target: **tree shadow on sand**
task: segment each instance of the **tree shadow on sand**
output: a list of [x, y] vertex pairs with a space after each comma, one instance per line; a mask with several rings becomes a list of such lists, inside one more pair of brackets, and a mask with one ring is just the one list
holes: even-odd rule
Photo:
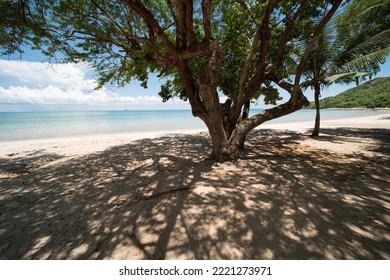
[[[53, 164], [0, 181], [0, 259], [390, 259], [390, 155], [388, 138], [389, 130], [382, 130], [373, 135], [371, 130], [353, 130], [343, 129], [344, 133], [355, 133], [354, 138], [372, 139], [371, 143], [375, 156], [365, 155], [358, 151], [352, 155], [316, 149], [302, 144], [301, 140], [307, 137], [292, 133], [261, 130], [249, 134], [247, 148], [242, 160], [232, 163], [215, 164], [205, 158], [211, 149], [208, 139], [201, 135], [176, 135], [154, 139], [145, 139], [90, 155]], [[327, 130], [326, 134], [330, 141], [347, 141], [348, 136], [337, 130]], [[0, 159], [4, 167], [9, 159]]]

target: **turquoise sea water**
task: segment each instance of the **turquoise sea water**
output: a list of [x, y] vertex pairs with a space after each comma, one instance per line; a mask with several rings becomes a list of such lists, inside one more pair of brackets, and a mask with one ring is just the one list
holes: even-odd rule
[[[60, 112], [0, 112], [0, 141], [62, 137], [89, 135], [95, 135], [113, 133], [121, 133], [147, 131], [168, 131], [172, 130], [206, 128], [202, 121], [198, 118], [194, 118], [189, 110], [170, 110], [151, 111], [114, 111]], [[375, 115], [379, 112], [371, 110], [322, 110], [322, 120], [350, 117]], [[315, 110], [301, 110], [287, 116], [273, 120], [268, 123], [282, 123], [306, 121], [314, 121]], [[253, 115], [261, 110], [252, 110]]]

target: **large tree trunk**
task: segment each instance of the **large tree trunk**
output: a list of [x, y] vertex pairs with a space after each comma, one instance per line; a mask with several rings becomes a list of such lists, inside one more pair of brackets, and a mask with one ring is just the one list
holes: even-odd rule
[[228, 137], [225, 130], [223, 122], [223, 116], [221, 111], [211, 111], [205, 115], [204, 121], [209, 131], [213, 145], [213, 149], [211, 157], [212, 158], [219, 162], [227, 161], [232, 159], [230, 154], [228, 150]]
[[315, 99], [315, 103], [316, 113], [314, 131], [313, 129], [312, 135], [313, 137], [317, 137], [319, 135], [320, 129], [320, 106], [319, 102], [320, 92], [320, 85], [318, 84], [316, 84], [314, 89], [315, 89], [314, 95]]
[[[231, 138], [232, 133], [236, 126], [237, 125], [232, 126], [231, 122], [232, 118], [232, 113], [226, 104], [221, 106], [215, 99], [214, 102], [208, 102], [207, 107], [207, 113], [203, 114], [202, 118], [207, 127], [212, 141], [213, 149], [211, 157], [212, 158], [219, 162], [223, 162], [231, 160], [236, 160], [238, 157], [238, 151], [231, 149], [231, 145], [229, 143], [229, 138]], [[205, 98], [209, 98], [214, 94], [210, 92], [206, 95], [204, 91], [202, 94]], [[235, 119], [235, 123], [237, 123], [237, 119]], [[214, 95], [218, 95], [215, 92]], [[227, 103], [231, 104], [230, 102]]]
[[236, 120], [238, 124], [237, 124], [230, 137], [228, 135], [225, 130], [223, 122], [223, 114], [220, 105], [218, 110], [208, 111], [207, 115], [204, 115], [203, 119], [208, 128], [212, 140], [213, 148], [212, 156], [216, 161], [221, 162], [239, 159], [240, 146], [245, 140], [248, 133], [256, 127], [265, 122], [291, 113], [300, 109], [309, 103], [306, 98], [300, 93], [300, 97], [270, 109], [265, 110], [258, 114], [246, 119]]

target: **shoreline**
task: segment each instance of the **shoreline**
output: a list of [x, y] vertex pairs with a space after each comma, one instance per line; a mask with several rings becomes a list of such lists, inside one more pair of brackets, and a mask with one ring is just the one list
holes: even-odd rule
[[[320, 125], [321, 128], [351, 127], [360, 128], [390, 128], [390, 121], [388, 121], [390, 117], [390, 109], [388, 113], [382, 113], [377, 115], [371, 116], [357, 116], [339, 119], [321, 120]], [[256, 129], [266, 128], [267, 129], [278, 129], [295, 130], [301, 132], [305, 129], [313, 129], [314, 125], [314, 119], [311, 121], [278, 123], [272, 124], [265, 123], [257, 128]]]
[[[67, 157], [81, 156], [97, 152], [101, 152], [109, 148], [120, 145], [127, 144], [136, 140], [151, 138], [155, 138], [175, 134], [195, 134], [203, 132], [207, 132], [207, 127], [202, 128], [164, 130], [103, 134], [50, 138], [32, 139], [8, 141], [0, 141], [0, 158], [23, 157], [33, 156], [44, 153], [61, 155]], [[390, 113], [386, 112], [378, 115], [362, 117], [358, 116], [347, 118], [321, 121], [321, 128], [337, 128], [346, 127], [375, 129], [380, 128], [390, 129]], [[312, 121], [273, 123], [264, 123], [254, 130], [270, 129], [295, 131], [299, 133], [309, 133], [314, 125], [314, 120]]]
[[[351, 108], [322, 108], [319, 110], [359, 110], [364, 111], [364, 110], [381, 111], [389, 111], [390, 113], [390, 108], [382, 107], [375, 108], [357, 107], [353, 107]], [[315, 108], [302, 108], [304, 109], [311, 110], [315, 110]]]

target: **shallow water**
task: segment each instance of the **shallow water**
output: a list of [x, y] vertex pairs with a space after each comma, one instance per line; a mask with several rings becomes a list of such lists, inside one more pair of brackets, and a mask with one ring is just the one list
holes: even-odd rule
[[[144, 111], [96, 111], [74, 112], [0, 112], [0, 141], [62, 137], [105, 134], [110, 133], [121, 133], [155, 131], [168, 131], [173, 130], [206, 128], [202, 121], [198, 118], [193, 117], [190, 110], [146, 110]], [[375, 115], [381, 113], [373, 110], [321, 110], [321, 117], [322, 120]], [[301, 110], [292, 114], [273, 120], [267, 123], [284, 123], [293, 122], [314, 121], [315, 110]], [[251, 110], [252, 115], [262, 110]]]

